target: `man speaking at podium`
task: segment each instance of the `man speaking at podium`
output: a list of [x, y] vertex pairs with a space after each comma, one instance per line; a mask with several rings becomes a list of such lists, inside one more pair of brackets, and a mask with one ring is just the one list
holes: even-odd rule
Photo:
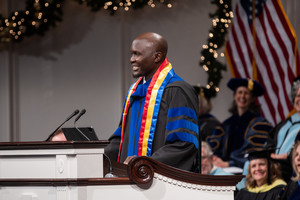
[[105, 153], [113, 160], [127, 164], [133, 156], [148, 156], [162, 163], [178, 168], [192, 172], [195, 168], [199, 145], [198, 107], [198, 103], [197, 95], [192, 87], [178, 76], [174, 72], [171, 64], [166, 57], [168, 48], [167, 42], [160, 34], [148, 32], [140, 35], [132, 41], [131, 50], [131, 56], [130, 61], [132, 66], [133, 76], [139, 79], [130, 87], [125, 100], [121, 120], [118, 128], [109, 139], [110, 143], [105, 149]]

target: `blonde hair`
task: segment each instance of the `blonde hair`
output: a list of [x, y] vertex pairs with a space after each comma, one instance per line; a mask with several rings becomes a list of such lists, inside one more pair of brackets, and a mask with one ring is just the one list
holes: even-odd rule
[[299, 145], [300, 145], [300, 141], [297, 141], [295, 145], [294, 144], [294, 148], [292, 154], [292, 166], [294, 170], [295, 176], [294, 175], [291, 179], [294, 181], [296, 181], [300, 180], [300, 171], [299, 173], [295, 164], [294, 160], [296, 156], [296, 152]]
[[[266, 159], [264, 159], [268, 162], [270, 162], [270, 173], [268, 170], [267, 174], [270, 174], [270, 180], [272, 184], [275, 180], [282, 178], [281, 177], [281, 173], [280, 168], [278, 164]], [[249, 162], [248, 170], [248, 174], [246, 176], [246, 187], [254, 188], [257, 187], [256, 181], [255, 181], [250, 172], [250, 164]], [[267, 176], [266, 179], [266, 183], [268, 179], [268, 177]]]

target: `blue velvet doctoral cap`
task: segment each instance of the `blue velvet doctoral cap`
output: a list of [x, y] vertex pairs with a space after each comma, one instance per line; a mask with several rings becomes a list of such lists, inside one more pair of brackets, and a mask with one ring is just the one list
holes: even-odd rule
[[243, 86], [247, 88], [251, 91], [253, 95], [257, 97], [263, 95], [265, 91], [265, 90], [261, 84], [256, 81], [255, 81], [251, 79], [241, 78], [231, 78], [227, 84], [227, 85], [231, 90], [236, 91], [237, 88], [241, 86]]

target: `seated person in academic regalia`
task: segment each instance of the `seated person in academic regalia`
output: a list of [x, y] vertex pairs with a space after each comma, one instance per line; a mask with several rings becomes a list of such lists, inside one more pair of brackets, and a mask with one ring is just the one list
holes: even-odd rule
[[208, 89], [202, 86], [193, 86], [196, 91], [198, 95], [199, 103], [199, 121], [200, 133], [202, 141], [206, 141], [207, 136], [208, 136], [212, 135], [214, 131], [224, 132], [224, 130], [221, 125], [220, 121], [214, 116], [210, 113], [212, 109], [211, 97], [215, 96], [215, 92], [216, 93], [213, 89]]
[[207, 141], [208, 141], [215, 155], [214, 160], [215, 165], [222, 168], [233, 167], [243, 168], [243, 166], [246, 161], [245, 155], [250, 151], [262, 149], [268, 137], [268, 132], [272, 129], [272, 125], [264, 118], [262, 116], [260, 112], [260, 105], [256, 104], [257, 97], [262, 96], [265, 91], [261, 84], [251, 79], [239, 78], [232, 78], [227, 85], [230, 89], [234, 91], [233, 99], [234, 99], [232, 108], [229, 111], [233, 114], [222, 123], [226, 134], [217, 131], [213, 133], [213, 135], [208, 137]]
[[278, 165], [273, 162], [270, 158], [270, 152], [267, 150], [263, 150], [261, 151], [256, 151], [249, 153], [248, 160], [249, 160], [248, 173], [246, 177], [246, 187], [238, 192], [235, 197], [235, 200], [274, 200], [278, 199], [282, 189], [286, 186], [286, 182], [281, 178], [281, 173]]
[[298, 141], [295, 145], [293, 150], [292, 153], [292, 164], [294, 171], [294, 175], [290, 181], [289, 182], [286, 188], [284, 188], [282, 196], [281, 195], [280, 200], [300, 200], [300, 141]]
[[288, 182], [292, 176], [292, 171], [293, 173], [292, 167], [291, 154], [293, 146], [296, 142], [296, 141], [300, 139], [300, 82], [300, 75], [293, 80], [291, 85], [290, 98], [291, 102], [293, 105], [295, 113], [294, 113], [289, 117], [276, 125], [269, 134], [266, 147], [275, 149], [275, 152], [270, 156], [274, 159], [285, 169], [282, 175], [285, 181]]
[[222, 169], [222, 168], [214, 166], [213, 163], [213, 153], [210, 148], [209, 144], [206, 142], [202, 141], [201, 146], [202, 150], [201, 151], [201, 174], [214, 175], [234, 175], [232, 174], [227, 172]]

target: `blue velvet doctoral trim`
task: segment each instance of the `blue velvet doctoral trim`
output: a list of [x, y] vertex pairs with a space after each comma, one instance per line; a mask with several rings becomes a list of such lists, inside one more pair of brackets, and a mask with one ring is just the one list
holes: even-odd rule
[[188, 129], [198, 134], [197, 135], [199, 134], [199, 129], [198, 125], [190, 121], [183, 119], [179, 119], [179, 120], [168, 122], [167, 127], [166, 125], [167, 130], [171, 131], [174, 130], [181, 128]]
[[176, 133], [169, 134], [167, 137], [167, 141], [172, 142], [176, 141], [176, 140], [188, 142], [192, 143], [197, 147], [195, 148], [199, 149], [199, 145], [198, 138], [196, 136], [189, 133], [183, 132], [174, 132]]
[[174, 74], [171, 80], [170, 80], [168, 84], [169, 84], [176, 81], [185, 81], [183, 79], [176, 74]]
[[[146, 83], [138, 85], [135, 92], [131, 95], [131, 99], [132, 103], [130, 111], [131, 115], [130, 122], [129, 139], [128, 148], [128, 152], [127, 156], [138, 155], [138, 145], [140, 134], [140, 130], [144, 105], [147, 92], [147, 90], [151, 81], [151, 79], [149, 79]], [[133, 99], [135, 98], [139, 98], [137, 100]]]
[[183, 115], [188, 116], [188, 117], [196, 120], [197, 122], [197, 115], [195, 111], [195, 110], [185, 107], [178, 107], [176, 108], [170, 108], [168, 112], [168, 118], [173, 117], [175, 117]]
[[[129, 131], [128, 154], [127, 156], [138, 155], [138, 146], [140, 134], [141, 124], [144, 105], [148, 87], [152, 79], [151, 77], [145, 84], [140, 83], [137, 87], [135, 92], [131, 96], [131, 109], [130, 107], [131, 116], [130, 121], [128, 125], [130, 125]], [[178, 81], [183, 81], [183, 79], [176, 75], [172, 69], [164, 81], [163, 84], [167, 85], [173, 82]], [[156, 126], [152, 125], [152, 122], [150, 130], [149, 141], [147, 149], [147, 156], [151, 156], [152, 144], [154, 136]], [[158, 115], [161, 100], [165, 87], [160, 87], [159, 90], [158, 95], [160, 94], [159, 98], [156, 98], [156, 103], [158, 109], [154, 109], [154, 115]], [[114, 134], [121, 137], [121, 127], [118, 127]], [[134, 85], [133, 83], [128, 91], [130, 91]], [[157, 123], [157, 116], [153, 121]], [[124, 102], [123, 109], [124, 113], [124, 109], [126, 101]], [[128, 92], [126, 98], [126, 100], [129, 93]], [[138, 98], [137, 100], [133, 98]], [[143, 99], [139, 99], [139, 97]]]
[[[199, 147], [198, 138], [190, 133], [186, 132], [182, 132], [185, 128], [188, 132], [189, 131], [193, 132], [199, 135], [199, 129], [198, 125], [186, 119], [179, 119], [177, 120], [168, 122], [166, 126], [167, 131], [173, 131], [177, 129], [181, 132], [175, 132], [168, 135], [167, 140], [168, 141], [173, 142], [171, 141], [179, 140], [193, 143], [198, 149]], [[181, 116], [186, 116], [190, 118], [190, 119], [194, 119], [197, 123], [197, 115], [195, 111], [189, 108], [185, 107], [176, 107], [178, 108], [173, 108], [169, 109], [168, 114], [168, 118], [176, 117]]]
[[121, 127], [118, 127], [113, 134], [117, 136], [121, 136]]

